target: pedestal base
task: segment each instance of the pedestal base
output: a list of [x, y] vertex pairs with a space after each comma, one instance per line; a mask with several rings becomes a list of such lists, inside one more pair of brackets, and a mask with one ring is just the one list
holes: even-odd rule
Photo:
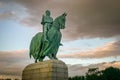
[[68, 69], [65, 63], [59, 60], [49, 60], [47, 61], [36, 63], [31, 64], [26, 67], [23, 71], [22, 76], [22, 80], [68, 80]]

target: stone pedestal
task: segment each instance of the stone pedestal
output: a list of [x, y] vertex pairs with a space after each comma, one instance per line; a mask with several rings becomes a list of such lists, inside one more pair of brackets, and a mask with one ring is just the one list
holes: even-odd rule
[[65, 63], [59, 60], [49, 60], [47, 61], [40, 62], [38, 63], [34, 63], [27, 66], [26, 67], [23, 71], [22, 76], [22, 80], [68, 80], [68, 69]]

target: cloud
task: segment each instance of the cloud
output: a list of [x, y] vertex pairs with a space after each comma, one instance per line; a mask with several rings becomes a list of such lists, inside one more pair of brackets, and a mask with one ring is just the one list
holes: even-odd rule
[[[19, 50], [17, 51], [0, 51], [0, 66], [1, 64], [0, 69], [0, 74], [3, 75], [10, 75], [21, 76], [22, 74], [22, 72], [25, 67], [26, 66], [31, 63], [33, 63], [33, 60], [30, 60], [28, 56], [28, 50]], [[116, 62], [114, 61], [112, 62], [104, 63], [92, 64], [85, 66], [84, 66], [80, 64], [72, 65], [68, 65], [69, 76], [84, 75], [85, 75], [86, 71], [87, 73], [88, 68], [99, 67], [100, 70], [104, 69], [110, 66], [111, 66], [115, 67], [120, 68], [120, 62]]]
[[[63, 12], [67, 12], [68, 13], [67, 18], [66, 29], [63, 31], [64, 35], [63, 37], [66, 39], [77, 39], [83, 37], [111, 37], [120, 36], [120, 16], [120, 9], [119, 11], [120, 5], [120, 1], [118, 0], [102, 0], [98, 1], [94, 0], [87, 1], [89, 0], [75, 0], [77, 1], [69, 0], [60, 0], [62, 1], [54, 0], [18, 0], [11, 0], [11, 1], [21, 5], [28, 10], [25, 11], [30, 14], [23, 18], [25, 19], [20, 20], [20, 23], [26, 24], [29, 26], [36, 26], [36, 24], [38, 28], [39, 25], [38, 24], [40, 24], [41, 18], [45, 11], [46, 10], [48, 9], [51, 10], [52, 14], [53, 19], [54, 18], [63, 13]], [[9, 5], [10, 1], [6, 2], [7, 2]], [[5, 1], [5, 0], [4, 1], [2, 0], [4, 3]]]
[[0, 13], [0, 19], [6, 19], [14, 17], [16, 17], [16, 14], [13, 12], [4, 12]]
[[[0, 73], [2, 75], [10, 75], [21, 76], [22, 74], [22, 72], [25, 67], [26, 66], [31, 63], [32, 63], [34, 62], [30, 60], [27, 53], [28, 53], [28, 50], [21, 50], [17, 51], [7, 51], [9, 52], [4, 51], [0, 51], [0, 66], [1, 64]], [[106, 68], [111, 66], [115, 67], [120, 68], [120, 62], [112, 61], [114, 62], [100, 63], [96, 64], [92, 64], [85, 66], [84, 66], [80, 64], [72, 65], [68, 65], [68, 68], [69, 76], [74, 76], [78, 75], [78, 76], [82, 75], [86, 75], [85, 74], [89, 68], [92, 68], [99, 67], [100, 70], [102, 70]]]
[[[32, 27], [38, 27], [42, 28], [42, 26], [40, 24], [40, 20], [36, 19], [35, 18], [35, 17], [26, 17], [19, 22], [27, 26]], [[36, 18], [37, 18], [38, 17], [36, 17]], [[39, 23], [36, 23], [37, 22]]]
[[63, 58], [102, 58], [111, 57], [115, 57], [120, 56], [120, 41], [113, 41], [115, 42], [110, 42], [106, 44], [103, 46], [95, 48], [95, 49], [83, 52], [74, 53], [68, 54], [70, 53], [66, 54], [59, 54], [58, 57]]
[[23, 68], [28, 64], [30, 63], [30, 61], [28, 55], [28, 51], [26, 50], [20, 50], [16, 51], [0, 51], [0, 66], [1, 64], [0, 68], [1, 66], [0, 70], [0, 74], [13, 75], [21, 75], [22, 73]]
[[[21, 5], [16, 3], [17, 0], [10, 0], [12, 1], [6, 0], [1, 0], [0, 3], [0, 20], [13, 20], [17, 21], [15, 20], [19, 21], [24, 17], [25, 17], [27, 13], [26, 12], [26, 8], [22, 6]], [[12, 6], [11, 7], [11, 5], [12, 5]]]
[[80, 76], [85, 75], [86, 72], [87, 74], [88, 69], [91, 68], [99, 68], [99, 70], [104, 70], [104, 69], [112, 66], [113, 67], [120, 68], [120, 62], [111, 62], [107, 63], [102, 63], [94, 64], [86, 66], [83, 66], [79, 64], [75, 65], [71, 65], [71, 67], [69, 64], [68, 68], [69, 76], [71, 77], [76, 76]]

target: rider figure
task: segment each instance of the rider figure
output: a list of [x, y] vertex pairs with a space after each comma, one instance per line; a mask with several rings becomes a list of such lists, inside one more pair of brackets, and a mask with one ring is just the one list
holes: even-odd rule
[[51, 27], [53, 22], [53, 18], [51, 17], [50, 16], [50, 11], [48, 10], [47, 9], [45, 13], [47, 14], [43, 15], [41, 23], [43, 26], [43, 30], [44, 40], [48, 42], [48, 37], [47, 33], [48, 31]]

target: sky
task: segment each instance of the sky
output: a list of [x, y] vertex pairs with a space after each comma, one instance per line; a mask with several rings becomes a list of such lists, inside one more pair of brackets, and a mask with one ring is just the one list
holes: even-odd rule
[[72, 76], [80, 74], [77, 69], [82, 67], [83, 71], [84, 74], [86, 70], [86, 69], [90, 67], [91, 65], [94, 67], [98, 67], [99, 64], [101, 68], [103, 68], [107, 67], [104, 65], [111, 66], [120, 67], [120, 1], [118, 0], [102, 0], [98, 1], [94, 0], [0, 0], [0, 74], [6, 74], [21, 75], [23, 68], [27, 65], [31, 63], [34, 63], [34, 60], [29, 58], [29, 48], [30, 42], [33, 36], [37, 33], [42, 31], [41, 19], [46, 10], [50, 10], [51, 12], [51, 16], [54, 19], [58, 16], [65, 12], [67, 13], [66, 22], [66, 28], [63, 30], [61, 30], [62, 34], [62, 42], [63, 46], [61, 46], [58, 52], [57, 57], [61, 60], [65, 62], [69, 67], [69, 75]]

